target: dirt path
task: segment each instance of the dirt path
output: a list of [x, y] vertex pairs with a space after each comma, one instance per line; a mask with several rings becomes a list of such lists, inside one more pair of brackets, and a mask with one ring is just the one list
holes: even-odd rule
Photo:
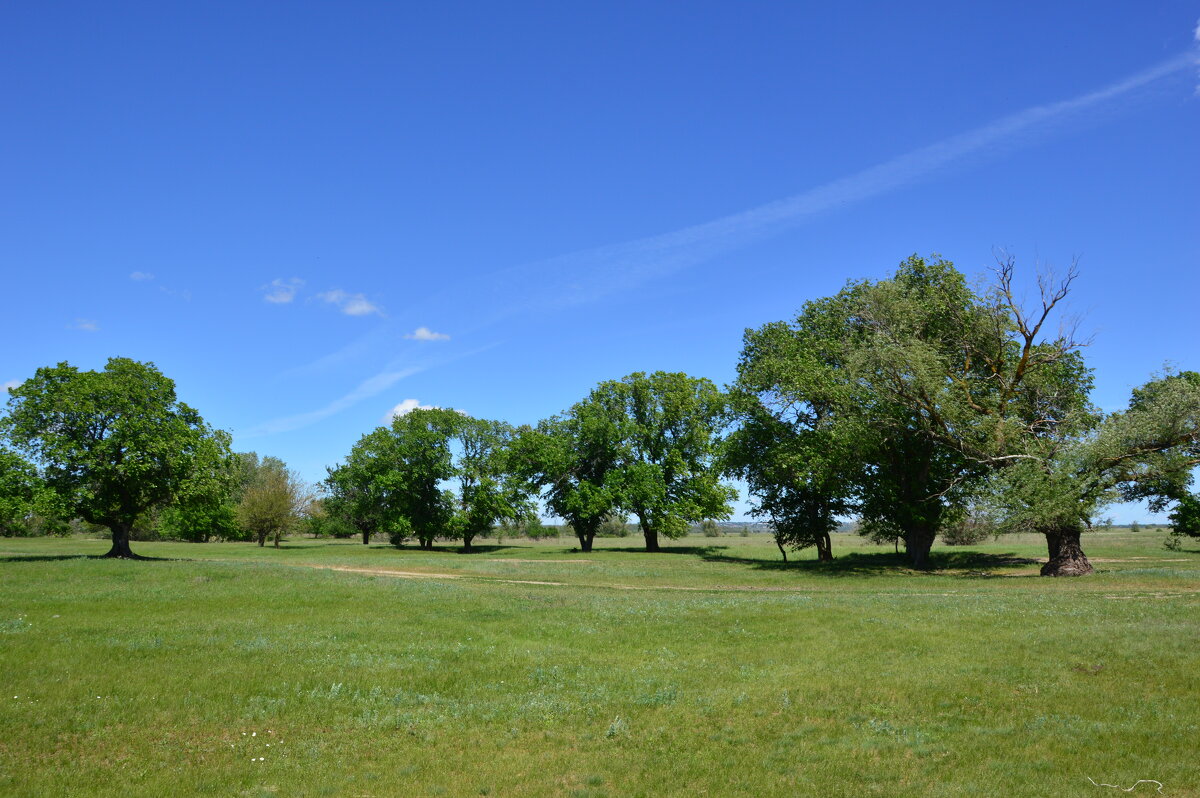
[[[796, 593], [811, 594], [837, 592], [832, 588], [773, 586], [723, 585], [697, 586], [665, 585], [661, 584], [639, 585], [616, 583], [571, 583], [556, 581], [512, 579], [482, 575], [408, 571], [335, 565], [303, 564], [287, 564], [287, 567], [298, 567], [403, 579], [435, 579], [479, 581], [506, 584], [619, 590], [630, 591], [724, 592], [747, 593]], [[1150, 591], [1140, 588], [1123, 595], [1110, 593], [1098, 594], [1107, 599], [1156, 599], [1189, 597], [1200, 593], [1200, 588], [1186, 588], [1167, 591]], [[874, 595], [917, 596], [954, 596], [964, 591], [879, 591]]]

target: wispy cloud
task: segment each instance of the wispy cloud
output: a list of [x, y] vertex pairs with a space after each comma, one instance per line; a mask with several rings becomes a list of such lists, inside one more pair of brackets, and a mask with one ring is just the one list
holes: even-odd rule
[[424, 367], [411, 367], [402, 369], [388, 369], [363, 381], [347, 394], [316, 410], [275, 419], [255, 426], [238, 435], [239, 438], [250, 438], [290, 431], [305, 427], [329, 417], [363, 400], [377, 395], [407, 377], [422, 371]]
[[100, 328], [96, 321], [88, 319], [77, 318], [72, 325], [68, 325], [68, 329], [72, 329], [87, 332], [97, 332]]
[[129, 279], [135, 281], [149, 281], [155, 279], [155, 274], [138, 271], [134, 271], [129, 275]]
[[5, 393], [7, 390], [16, 388], [23, 384], [23, 380], [14, 379], [4, 382], [1, 387]]
[[[594, 301], [696, 265], [824, 214], [909, 186], [966, 160], [1034, 141], [1036, 135], [1062, 129], [1063, 123], [1104, 107], [1166, 77], [1191, 68], [1196, 55], [1189, 51], [1114, 83], [1070, 99], [1034, 106], [787, 198], [671, 232], [496, 271], [476, 289], [480, 304], [474, 329], [485, 328], [535, 307], [567, 307]], [[382, 329], [376, 331], [296, 371], [302, 372], [368, 354], [389, 340]], [[315, 411], [322, 419], [355, 402], [342, 402], [332, 410]], [[437, 304], [437, 298], [428, 298], [423, 304]]]
[[[572, 306], [596, 301], [704, 262], [827, 213], [909, 186], [962, 162], [1032, 142], [1037, 135], [1062, 129], [1063, 123], [1113, 103], [1161, 79], [1187, 69], [1196, 58], [1191, 51], [1101, 88], [1069, 99], [1031, 107], [792, 196], [689, 227], [649, 237], [560, 256], [547, 260], [501, 269], [479, 281], [473, 317], [478, 320], [470, 331], [488, 327], [533, 308]], [[377, 330], [294, 371], [316, 371], [385, 347], [391, 336], [383, 330]], [[447, 295], [422, 299], [424, 306], [450, 300]], [[462, 305], [464, 297], [457, 292], [453, 300]]]
[[450, 335], [432, 331], [429, 327], [422, 326], [410, 333], [405, 334], [404, 338], [412, 340], [423, 341], [443, 341], [450, 340]]
[[285, 304], [293, 301], [299, 289], [304, 285], [305, 281], [299, 278], [293, 278], [286, 280], [278, 278], [259, 288], [264, 292], [264, 300], [269, 303], [278, 304]]
[[386, 413], [381, 420], [382, 423], [390, 423], [393, 419], [407, 414], [418, 409], [437, 409], [437, 406], [420, 404], [417, 399], [408, 398], [403, 400]]
[[361, 293], [351, 294], [339, 288], [317, 294], [317, 298], [323, 301], [336, 306], [342, 313], [352, 316], [362, 316], [374, 314], [383, 315], [382, 310], [379, 306], [371, 302]]
[[[1196, 58], [1190, 51], [1104, 87], [1073, 98], [1027, 108], [964, 133], [946, 138], [879, 164], [784, 199], [668, 233], [563, 256], [499, 273], [498, 289], [506, 285], [525, 291], [526, 301], [489, 297], [490, 306], [505, 308], [487, 320], [493, 322], [535, 305], [569, 306], [592, 301], [713, 258], [826, 213], [912, 185], [961, 162], [1028, 141], [1088, 111], [1095, 110], [1167, 76], [1187, 68]], [[541, 290], [530, 292], [530, 287], [541, 285]], [[559, 275], [559, 279], [537, 279]]]
[[418, 364], [400, 368], [400, 361], [393, 360], [379, 373], [365, 380], [348, 393], [317, 410], [285, 417], [264, 422], [238, 434], [238, 438], [260, 437], [266, 435], [293, 430], [308, 426], [331, 416], [380, 393], [402, 379], [430, 368], [473, 356], [492, 349], [497, 343], [487, 345], [439, 359], [424, 361]]

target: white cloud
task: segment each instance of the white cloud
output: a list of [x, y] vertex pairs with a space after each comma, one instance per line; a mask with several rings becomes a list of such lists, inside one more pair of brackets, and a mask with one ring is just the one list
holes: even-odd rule
[[18, 387], [23, 384], [23, 380], [18, 380], [14, 379], [6, 382], [0, 387], [6, 392], [10, 389], [14, 389]]
[[371, 302], [361, 293], [351, 294], [339, 288], [317, 294], [318, 299], [337, 306], [342, 313], [353, 316], [363, 316], [373, 314], [383, 315], [381, 308]]
[[138, 271], [134, 271], [129, 275], [129, 279], [136, 281], [149, 281], [155, 278], [155, 274]]
[[98, 323], [93, 320], [77, 318], [73, 324], [68, 326], [68, 329], [73, 329], [88, 332], [97, 332], [100, 328]]
[[393, 407], [382, 419], [383, 423], [389, 423], [395, 418], [405, 415], [414, 410], [421, 409], [438, 409], [436, 406], [420, 404], [418, 399], [405, 399]]
[[264, 298], [266, 302], [277, 304], [285, 304], [293, 301], [299, 289], [304, 285], [305, 281], [299, 278], [292, 278], [288, 280], [277, 278], [260, 288], [266, 292]]
[[423, 341], [439, 341], [450, 340], [450, 335], [432, 331], [429, 327], [421, 326], [411, 333], [405, 334], [404, 338], [412, 340]]

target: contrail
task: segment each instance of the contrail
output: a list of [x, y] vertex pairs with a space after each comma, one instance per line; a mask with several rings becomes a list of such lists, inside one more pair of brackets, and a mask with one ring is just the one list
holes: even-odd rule
[[[455, 307], [478, 321], [469, 328], [454, 330], [458, 338], [535, 308], [563, 308], [587, 303], [707, 261], [721, 254], [785, 230], [812, 217], [910, 185], [971, 156], [981, 154], [1022, 136], [1042, 132], [1055, 124], [1128, 95], [1156, 81], [1196, 65], [1197, 55], [1193, 49], [1104, 87], [1070, 99], [1031, 107], [787, 198], [671, 232], [504, 269], [476, 281], [469, 297], [463, 295], [461, 284], [421, 303], [420, 308]], [[261, 435], [295, 429], [319, 421], [378, 393], [411, 372], [383, 372], [322, 409], [261, 424], [245, 434]], [[364, 353], [381, 340], [396, 339], [394, 324], [384, 326], [292, 373], [318, 370]], [[473, 311], [465, 306], [473, 302], [479, 305]], [[416, 314], [408, 311], [400, 315], [405, 318]]]
[[[1196, 53], [1189, 51], [1127, 78], [1075, 98], [1032, 107], [793, 196], [693, 226], [650, 237], [563, 256], [500, 272], [497, 277], [527, 289], [532, 285], [545, 285], [536, 298], [526, 296], [526, 300], [488, 317], [487, 322], [493, 322], [536, 304], [559, 306], [580, 304], [705, 261], [725, 252], [777, 233], [810, 217], [890, 192], [911, 184], [968, 157], [988, 151], [1023, 134], [1034, 134], [1079, 113], [1094, 109], [1195, 64]], [[538, 274], [559, 280], [536, 279]]]

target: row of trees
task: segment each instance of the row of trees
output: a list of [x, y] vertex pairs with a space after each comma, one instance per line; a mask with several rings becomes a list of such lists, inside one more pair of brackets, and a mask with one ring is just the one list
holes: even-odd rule
[[397, 543], [412, 535], [426, 549], [439, 537], [461, 538], [465, 549], [497, 523], [515, 523], [535, 515], [539, 495], [553, 514], [566, 520], [586, 552], [604, 523], [627, 512], [636, 514], [649, 551], [659, 550], [659, 538], [685, 535], [690, 525], [708, 518], [727, 517], [735, 490], [721, 483], [717, 466], [718, 432], [725, 414], [725, 397], [709, 380], [668, 373], [638, 374], [603, 383], [563, 415], [518, 430], [503, 422], [472, 418], [449, 409], [416, 409], [362, 437], [342, 464], [329, 471], [324, 511], [345, 518], [359, 529], [366, 544], [374, 532], [387, 532]]
[[1076, 276], [1074, 269], [1058, 280], [1043, 276], [1038, 306], [1029, 311], [1014, 298], [1012, 261], [1001, 261], [991, 287], [975, 291], [948, 260], [912, 256], [886, 280], [852, 282], [836, 295], [807, 303], [793, 320], [746, 331], [736, 382], [725, 392], [706, 379], [675, 373], [636, 374], [603, 383], [561, 415], [521, 428], [444, 409], [416, 409], [365, 435], [323, 483], [320, 502], [279, 460], [230, 453], [228, 434], [211, 428], [174, 394], [174, 385], [151, 365], [115, 357], [102, 372], [81, 372], [66, 364], [42, 369], [11, 393], [0, 431], [16, 451], [0, 449], [0, 525], [19, 517], [80, 518], [112, 529], [112, 556], [130, 556], [129, 533], [139, 518], [158, 509], [165, 527], [224, 538], [249, 531], [261, 545], [304, 512], [325, 529], [355, 529], [366, 543], [378, 532], [428, 548], [439, 538], [461, 539], [465, 549], [498, 524], [512, 529], [536, 517], [539, 501], [569, 525], [586, 552], [603, 525], [635, 515], [650, 552], [704, 520], [727, 518], [735, 492], [722, 477], [742, 478], [756, 503], [753, 513], [770, 521], [781, 552], [813, 546], [822, 560], [833, 556], [830, 534], [845, 517], [858, 516], [863, 534], [903, 544], [914, 567], [927, 567], [934, 537], [965, 525], [1044, 534], [1050, 557], [1043, 574], [1089, 573], [1080, 534], [1114, 501], [1144, 499], [1156, 510], [1172, 509], [1177, 530], [1200, 532], [1200, 503], [1188, 491], [1200, 454], [1200, 374], [1171, 372], [1135, 389], [1125, 410], [1106, 414], [1089, 401], [1093, 377], [1069, 328], [1047, 333]]

